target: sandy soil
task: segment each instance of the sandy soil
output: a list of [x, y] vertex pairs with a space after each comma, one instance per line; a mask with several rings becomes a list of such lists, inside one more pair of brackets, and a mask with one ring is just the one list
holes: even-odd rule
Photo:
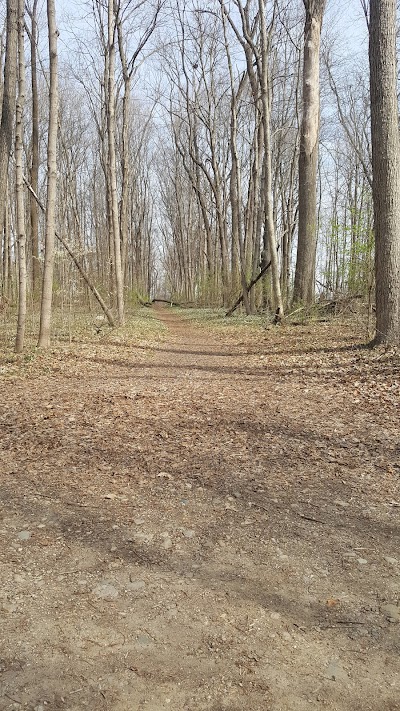
[[278, 328], [262, 332], [189, 323], [167, 308], [155, 313], [166, 328], [164, 336], [139, 345], [98, 338], [89, 348], [70, 347], [36, 362], [33, 368], [3, 378], [1, 387], [0, 658], [0, 709], [124, 711], [307, 711], [394, 711], [400, 709], [399, 515], [400, 511], [399, 360], [396, 354], [355, 349], [360, 339], [352, 325]]

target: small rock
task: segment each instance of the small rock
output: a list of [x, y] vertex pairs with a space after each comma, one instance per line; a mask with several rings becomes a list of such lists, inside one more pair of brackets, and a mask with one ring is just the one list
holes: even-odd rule
[[148, 646], [153, 643], [153, 640], [149, 637], [145, 635], [138, 635], [137, 639], [137, 643], [141, 646]]
[[270, 614], [270, 618], [274, 620], [280, 620], [281, 618], [281, 614], [277, 612], [271, 612]]
[[186, 529], [182, 531], [185, 538], [193, 538], [195, 535], [195, 531], [191, 529]]
[[396, 558], [388, 556], [385, 556], [384, 559], [388, 564], [392, 565], [396, 565], [398, 562], [398, 560]]
[[3, 611], [7, 612], [11, 614], [15, 612], [16, 612], [17, 608], [16, 604], [7, 602], [4, 602], [2, 606]]
[[366, 559], [362, 558], [357, 558], [357, 562], [361, 565], [367, 565], [368, 563], [368, 561]]
[[126, 584], [126, 590], [132, 591], [136, 591], [145, 588], [146, 583], [142, 580], [135, 580], [137, 581], [132, 581]]
[[159, 478], [164, 478], [170, 480], [174, 479], [173, 478], [173, 477], [170, 473], [166, 472], [162, 471], [164, 472], [160, 472], [157, 476]]
[[116, 545], [112, 545], [110, 548], [110, 552], [116, 552], [117, 548]]
[[126, 540], [130, 541], [134, 540], [132, 541], [139, 543], [150, 543], [154, 540], [154, 535], [149, 533], [148, 534], [141, 532], [139, 532], [134, 534], [133, 538], [129, 538]]
[[171, 538], [167, 537], [165, 537], [161, 545], [163, 546], [161, 547], [167, 550], [172, 548], [172, 542]]
[[341, 665], [337, 660], [332, 660], [328, 666], [327, 673], [327, 677], [332, 680], [337, 681], [348, 681], [348, 676], [347, 674]]
[[344, 507], [348, 507], [349, 505], [349, 503], [344, 501], [340, 499], [337, 499], [333, 501], [336, 506]]
[[42, 704], [38, 704], [38, 705], [34, 707], [34, 711], [45, 711], [45, 706]]
[[22, 584], [26, 582], [26, 578], [22, 575], [17, 573], [14, 576], [14, 581], [21, 584], [22, 582]]
[[30, 539], [32, 534], [31, 533], [31, 532], [27, 530], [23, 530], [17, 534], [18, 539], [22, 541], [25, 541]]
[[388, 604], [384, 606], [382, 606], [381, 610], [385, 615], [389, 622], [395, 623], [396, 622], [400, 622], [400, 607], [396, 605], [392, 604]]
[[106, 600], [110, 599], [115, 599], [118, 595], [118, 590], [111, 584], [107, 582], [103, 582], [96, 586], [92, 591], [92, 592], [97, 598]]
[[133, 519], [135, 520], [134, 521], [135, 525], [141, 525], [145, 523], [145, 519], [138, 517]]
[[233, 505], [230, 503], [226, 503], [225, 505], [225, 509], [226, 511], [230, 511], [237, 512], [237, 508]]

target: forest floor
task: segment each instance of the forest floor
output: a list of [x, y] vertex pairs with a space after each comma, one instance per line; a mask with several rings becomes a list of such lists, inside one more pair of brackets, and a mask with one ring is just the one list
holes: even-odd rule
[[355, 323], [332, 321], [321, 324], [265, 328], [215, 319], [188, 320], [183, 313], [167, 308], [147, 312], [148, 329], [137, 332], [134, 319], [128, 329], [93, 335], [84, 342], [62, 342], [49, 352], [31, 351], [21, 358], [1, 353], [0, 572], [0, 710], [187, 711], [398, 711], [400, 707], [400, 448], [399, 406], [400, 360], [398, 353], [361, 349], [362, 335]]

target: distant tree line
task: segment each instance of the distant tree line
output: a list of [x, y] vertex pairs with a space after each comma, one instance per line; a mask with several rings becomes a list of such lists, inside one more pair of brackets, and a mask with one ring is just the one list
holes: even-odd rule
[[[247, 315], [262, 308], [283, 315], [293, 307], [312, 305], [317, 294], [329, 298], [352, 294], [376, 299], [376, 342], [400, 342], [400, 186], [396, 38], [396, 6], [394, 0], [372, 0], [364, 9], [370, 49], [343, 73], [333, 30], [324, 24], [326, 0], [289, 0], [284, 6], [276, 0], [210, 0], [206, 3], [112, 0], [82, 4], [82, 19], [63, 26], [61, 53], [55, 0], [47, 0], [46, 17], [40, 14], [37, 0], [7, 0], [0, 46], [1, 85], [0, 164], [1, 304], [18, 305], [16, 351], [23, 350], [27, 303], [40, 308], [39, 346], [46, 347], [50, 342], [53, 301], [83, 302], [95, 299], [111, 325], [124, 323], [126, 301], [146, 300], [158, 291], [177, 301], [228, 307], [241, 295]], [[370, 86], [365, 79], [370, 64]]]

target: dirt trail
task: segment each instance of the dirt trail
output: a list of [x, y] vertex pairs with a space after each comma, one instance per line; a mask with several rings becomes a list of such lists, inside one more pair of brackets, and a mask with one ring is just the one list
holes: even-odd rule
[[[400, 709], [399, 504], [399, 452], [398, 391], [392, 396], [393, 371], [364, 378], [365, 366], [351, 350], [326, 347], [327, 332], [267, 333], [263, 341], [192, 326], [167, 309], [156, 310], [168, 333], [162, 341], [145, 345], [96, 344], [92, 352], [67, 352], [46, 372], [5, 381], [2, 389], [0, 491], [3, 512], [0, 527], [0, 709], [143, 711], [301, 711], [319, 709], [334, 711], [396, 711]], [[350, 331], [342, 339], [352, 341]]]

